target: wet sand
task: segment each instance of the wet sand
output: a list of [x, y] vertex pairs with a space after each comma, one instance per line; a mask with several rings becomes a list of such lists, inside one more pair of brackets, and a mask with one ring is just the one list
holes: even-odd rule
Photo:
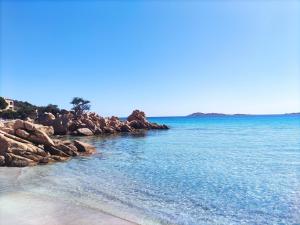
[[66, 202], [42, 196], [38, 196], [31, 194], [20, 192], [16, 193], [2, 193], [0, 197], [0, 225], [87, 225], [85, 224], [94, 225], [136, 225], [136, 223], [114, 216], [98, 210], [80, 205], [69, 204]]
[[71, 203], [60, 199], [41, 195], [20, 190], [19, 185], [19, 180], [24, 172], [23, 168], [0, 168], [0, 225], [88, 225], [136, 225], [137, 223], [109, 214], [98, 209], [92, 208], [88, 206]]

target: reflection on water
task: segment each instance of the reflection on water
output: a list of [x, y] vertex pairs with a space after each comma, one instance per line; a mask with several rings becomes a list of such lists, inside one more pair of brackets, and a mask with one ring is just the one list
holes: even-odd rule
[[[102, 210], [121, 217], [144, 224], [221, 224], [296, 224], [300, 222], [299, 216], [300, 206], [299, 200], [300, 192], [300, 119], [295, 117], [239, 117], [237, 118], [169, 118], [153, 119], [154, 122], [165, 123], [172, 126], [171, 130], [141, 132], [134, 134], [113, 135], [102, 137], [79, 137], [84, 141], [89, 142], [97, 147], [97, 153], [91, 157], [77, 157], [67, 162], [14, 170], [15, 174], [7, 176], [1, 176], [8, 169], [3, 167], [0, 171], [0, 178], [11, 177], [0, 184], [2, 195], [6, 195], [5, 190], [20, 191], [42, 196], [49, 196], [53, 199], [58, 199]], [[63, 137], [72, 139], [75, 137]]]

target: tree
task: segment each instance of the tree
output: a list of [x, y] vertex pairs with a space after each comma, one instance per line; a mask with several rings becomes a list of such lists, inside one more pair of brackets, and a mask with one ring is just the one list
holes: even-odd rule
[[5, 108], [9, 105], [8, 104], [3, 97], [0, 97], [0, 110], [7, 109]]
[[37, 114], [36, 112], [38, 107], [28, 102], [18, 101], [16, 100], [14, 103], [16, 110], [16, 115], [15, 113], [16, 118], [25, 119], [28, 117], [33, 118], [33, 119], [36, 118]]
[[7, 119], [13, 119], [20, 118], [18, 113], [15, 111], [13, 111], [9, 109], [10, 110], [0, 111], [0, 118]]
[[38, 107], [38, 110], [39, 114], [43, 114], [44, 112], [53, 113], [51, 114], [55, 115], [61, 112], [61, 108], [60, 110], [59, 107], [57, 105], [49, 104], [46, 106]]
[[91, 102], [87, 100], [85, 100], [82, 98], [78, 97], [74, 97], [72, 101], [71, 102], [71, 103], [73, 106], [72, 110], [74, 110], [76, 116], [80, 116], [81, 115], [86, 111], [90, 110], [90, 106], [91, 107], [89, 103]]

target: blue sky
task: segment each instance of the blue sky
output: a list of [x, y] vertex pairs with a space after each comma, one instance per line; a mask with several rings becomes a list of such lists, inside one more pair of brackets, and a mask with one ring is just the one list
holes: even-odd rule
[[252, 113], [279, 113], [300, 111], [300, 1], [292, 1], [132, 1], [8, 1], [1, 1], [0, 78], [0, 95], [41, 105], [52, 103], [68, 109], [71, 97], [80, 96], [92, 101], [92, 110], [104, 115], [112, 115], [127, 116], [134, 108], [142, 109], [150, 116], [173, 115], [184, 115], [195, 112]]

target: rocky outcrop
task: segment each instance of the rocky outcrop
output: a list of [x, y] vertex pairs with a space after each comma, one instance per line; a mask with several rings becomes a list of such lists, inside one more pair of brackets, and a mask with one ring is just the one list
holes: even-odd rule
[[16, 120], [12, 121], [6, 122], [0, 124], [0, 166], [9, 166], [18, 167], [31, 166], [59, 161], [64, 161], [74, 156], [91, 154], [95, 152], [95, 148], [88, 144], [76, 141], [73, 142], [69, 141], [64, 141], [50, 138], [47, 133], [50, 129], [44, 126], [30, 122], [21, 120]]
[[128, 123], [129, 121], [129, 126], [136, 129], [168, 129], [168, 126], [164, 125], [160, 125], [156, 123], [151, 123], [148, 121], [147, 120], [144, 112], [138, 110], [134, 110], [131, 115], [127, 118]]
[[108, 118], [104, 118], [95, 113], [85, 113], [79, 116], [75, 116], [72, 112], [68, 112], [64, 114], [55, 116], [50, 113], [45, 113], [38, 118], [36, 122], [46, 126], [52, 126], [54, 130], [54, 134], [66, 134], [88, 136], [92, 135], [107, 134], [112, 134], [120, 132], [134, 132], [141, 129], [168, 129], [167, 125], [161, 125], [154, 123], [148, 121], [144, 112], [138, 110], [134, 110], [127, 120], [121, 120], [117, 117], [113, 116]]

